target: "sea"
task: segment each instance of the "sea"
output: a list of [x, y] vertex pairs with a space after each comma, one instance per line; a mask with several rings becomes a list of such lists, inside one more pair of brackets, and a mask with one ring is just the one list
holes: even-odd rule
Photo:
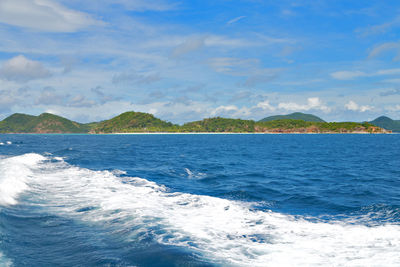
[[400, 135], [392, 134], [145, 134], [119, 135], [52, 135], [9, 134], [0, 136], [0, 266], [400, 266]]

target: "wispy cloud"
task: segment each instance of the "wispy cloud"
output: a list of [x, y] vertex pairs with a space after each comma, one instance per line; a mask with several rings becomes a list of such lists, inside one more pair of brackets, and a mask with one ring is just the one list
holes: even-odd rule
[[360, 71], [338, 71], [330, 74], [332, 78], [339, 80], [351, 80], [355, 78], [362, 77], [364, 77], [368, 75], [364, 72]]
[[385, 23], [369, 26], [364, 28], [360, 28], [356, 29], [356, 33], [359, 33], [360, 35], [365, 37], [371, 35], [383, 34], [395, 27], [399, 27], [400, 25], [400, 16], [399, 16], [390, 21]]
[[184, 55], [190, 52], [192, 52], [200, 49], [204, 47], [205, 43], [205, 38], [203, 37], [191, 37], [193, 38], [189, 38], [175, 48], [172, 53], [172, 57], [176, 58]]
[[237, 17], [236, 17], [228, 21], [226, 24], [231, 25], [229, 24], [233, 24], [247, 17], [248, 16], [239, 16]]
[[[380, 96], [387, 96], [400, 95], [400, 88], [395, 88], [397, 89], [393, 89], [385, 91], [380, 93]], [[400, 80], [399, 81], [400, 83]]]
[[393, 56], [393, 61], [399, 61], [400, 59], [400, 42], [387, 42], [382, 44], [381, 44], [372, 49], [369, 53], [368, 58], [373, 58], [377, 57], [382, 54], [389, 52], [394, 52], [395, 54], [394, 58]]
[[113, 76], [112, 81], [113, 84], [125, 83], [144, 84], [148, 84], [156, 82], [161, 80], [160, 74], [158, 73], [141, 74], [136, 72], [124, 72]]
[[249, 70], [255, 68], [255, 66], [259, 64], [259, 60], [257, 59], [245, 59], [229, 57], [219, 57], [217, 58], [211, 58], [208, 62], [211, 67], [217, 72], [234, 75], [240, 76], [244, 76], [248, 74]]
[[110, 0], [112, 1], [107, 0], [106, 3], [111, 4], [118, 4], [129, 10], [138, 11], [140, 12], [145, 11], [166, 11], [173, 10], [177, 8], [178, 8], [179, 4], [178, 2], [171, 3], [167, 1], [159, 0], [150, 0], [152, 1], [144, 0]]
[[92, 25], [99, 25], [104, 23], [96, 20], [86, 13], [70, 9], [52, 0], [2, 0], [0, 3], [0, 22], [15, 26], [33, 29], [38, 31], [57, 32], [73, 32]]
[[395, 68], [393, 69], [387, 69], [379, 70], [375, 72], [369, 72], [369, 73], [361, 71], [340, 71], [334, 72], [330, 74], [331, 77], [338, 80], [352, 80], [356, 78], [363, 77], [384, 76], [396, 75], [400, 74], [400, 68]]
[[255, 58], [244, 59], [238, 58], [224, 57], [226, 58], [213, 58], [209, 59], [208, 63], [212, 69], [217, 72], [232, 75], [232, 76], [247, 77], [244, 82], [240, 82], [237, 84], [241, 87], [253, 87], [259, 84], [265, 83], [270, 81], [277, 77], [285, 69], [281, 68], [264, 68], [260, 67], [260, 61]]

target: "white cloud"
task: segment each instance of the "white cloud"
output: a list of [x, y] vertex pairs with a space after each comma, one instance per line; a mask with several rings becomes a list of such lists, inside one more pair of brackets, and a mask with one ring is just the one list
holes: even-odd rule
[[233, 118], [248, 119], [254, 117], [255, 113], [255, 107], [247, 107], [245, 106], [240, 108], [234, 105], [228, 105], [226, 106], [222, 105], [215, 108], [209, 108], [207, 111], [209, 117], [213, 117], [218, 116], [228, 118]]
[[56, 32], [73, 32], [85, 27], [92, 25], [101, 24], [101, 22], [95, 20], [85, 13], [73, 10], [63, 6], [52, 0], [0, 0], [0, 22], [12, 25], [41, 31]]
[[275, 109], [276, 108], [272, 106], [269, 102], [270, 101], [265, 100], [267, 101], [259, 102], [256, 107], [259, 108], [263, 109], [264, 110], [274, 111]]
[[367, 76], [367, 74], [363, 72], [359, 71], [338, 71], [330, 74], [334, 79], [341, 80], [350, 80], [359, 77]]
[[325, 112], [329, 112], [330, 108], [323, 104], [321, 100], [317, 97], [312, 97], [307, 99], [307, 104], [299, 104], [292, 102], [287, 102], [279, 103], [277, 108], [289, 111], [299, 111], [316, 110], [320, 110]]
[[361, 105], [361, 106], [357, 104], [357, 103], [353, 101], [349, 101], [346, 105], [345, 103], [345, 107], [347, 110], [363, 112], [368, 111], [373, 109], [373, 107], [368, 105]]
[[21, 82], [25, 82], [36, 79], [45, 78], [51, 76], [50, 72], [43, 66], [40, 62], [27, 59], [27, 58], [22, 55], [19, 55], [3, 63], [2, 67], [0, 69], [0, 78], [11, 81]]
[[211, 112], [211, 116], [217, 116], [221, 114], [229, 112], [227, 113], [229, 113], [233, 111], [237, 111], [238, 109], [239, 108], [234, 105], [230, 105], [226, 106], [220, 106], [216, 108]]

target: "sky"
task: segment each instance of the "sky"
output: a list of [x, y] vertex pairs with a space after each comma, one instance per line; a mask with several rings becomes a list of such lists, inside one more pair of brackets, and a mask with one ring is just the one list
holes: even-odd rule
[[0, 0], [0, 120], [16, 112], [37, 115], [47, 111], [79, 122], [89, 122], [107, 119], [126, 111], [149, 112], [160, 118], [178, 124], [215, 116], [258, 120], [271, 115], [299, 112], [315, 114], [328, 121], [371, 121], [382, 114], [400, 120], [400, 2], [396, 0], [279, 0], [78, 0]]

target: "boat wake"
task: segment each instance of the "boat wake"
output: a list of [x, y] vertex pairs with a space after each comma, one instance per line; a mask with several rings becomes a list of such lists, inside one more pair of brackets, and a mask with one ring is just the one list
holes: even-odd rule
[[12, 265], [12, 262], [8, 259], [0, 252], [0, 266], [9, 267], [13, 266]]
[[43, 208], [46, 212], [78, 220], [84, 223], [113, 228], [113, 233], [123, 233], [127, 241], [151, 239], [161, 244], [184, 247], [215, 263], [225, 265], [268, 266], [308, 265], [332, 265], [361, 266], [371, 265], [390, 266], [400, 266], [400, 226], [395, 224], [386, 224], [371, 226], [343, 221], [324, 221], [314, 218], [310, 220], [304, 217], [287, 215], [270, 211], [262, 211], [252, 208], [252, 203], [228, 200], [214, 197], [176, 192], [172, 192], [165, 187], [142, 178], [119, 176], [118, 172], [95, 171], [70, 165], [61, 158], [54, 158], [37, 154], [24, 155], [0, 159], [0, 205], [5, 206], [20, 204], [28, 204]]

